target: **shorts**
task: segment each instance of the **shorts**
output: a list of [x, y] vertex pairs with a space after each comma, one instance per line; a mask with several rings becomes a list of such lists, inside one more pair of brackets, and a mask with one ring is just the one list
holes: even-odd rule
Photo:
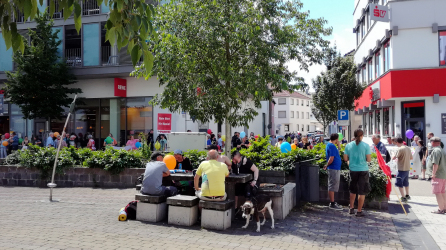
[[398, 171], [398, 173], [396, 179], [395, 186], [400, 188], [404, 187], [408, 187], [409, 185], [409, 171]]
[[340, 170], [328, 169], [328, 191], [337, 192], [338, 192], [339, 188], [340, 178]]
[[369, 175], [369, 171], [350, 171], [350, 179], [349, 192], [353, 194], [363, 195], [367, 195], [370, 191]]
[[432, 188], [432, 193], [435, 194], [442, 194], [446, 193], [446, 179], [444, 179], [432, 178], [431, 182]]

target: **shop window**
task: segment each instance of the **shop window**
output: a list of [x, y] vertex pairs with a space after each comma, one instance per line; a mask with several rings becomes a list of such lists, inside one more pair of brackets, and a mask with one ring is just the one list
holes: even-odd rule
[[383, 63], [384, 65], [384, 72], [387, 72], [390, 68], [390, 41], [384, 44]]
[[291, 116], [289, 117], [294, 118], [294, 111], [291, 111], [290, 114]]
[[446, 66], [446, 31], [442, 31], [440, 32], [439, 33], [439, 46], [440, 62], [440, 66]]
[[153, 108], [149, 103], [152, 98], [150, 97], [137, 97], [133, 98], [127, 98], [126, 110], [127, 114], [127, 135], [128, 139], [131, 134], [134, 134], [136, 139], [139, 133], [147, 134], [153, 127]]
[[372, 82], [373, 80], [373, 65], [372, 60], [371, 58], [368, 62], [368, 78], [369, 82]]
[[386, 137], [387, 136], [391, 133], [389, 133], [390, 125], [390, 115], [389, 108], [384, 108], [383, 111], [383, 133]]
[[[395, 108], [393, 105], [392, 110], [392, 125], [390, 126], [394, 126], [395, 122]], [[395, 127], [393, 127], [392, 130], [392, 135], [394, 138], [395, 134]]]
[[375, 134], [380, 134], [380, 124], [381, 120], [380, 119], [381, 117], [380, 110], [375, 110]]
[[10, 121], [10, 131], [7, 132], [16, 132], [16, 133], [19, 137], [20, 138], [24, 138], [25, 135], [26, 137], [26, 120], [24, 119], [19, 106], [14, 104], [11, 104]]
[[278, 100], [278, 104], [281, 105], [285, 105], [286, 103], [286, 98], [279, 98]]
[[380, 77], [381, 73], [381, 52], [380, 50], [376, 53], [375, 54], [375, 78], [376, 78]]
[[368, 125], [367, 127], [368, 122], [367, 117], [367, 113], [363, 114], [363, 126], [362, 130], [365, 132], [363, 133], [367, 133]]
[[369, 126], [368, 133], [369, 135], [373, 135], [373, 125], [372, 127], [373, 123], [373, 112], [369, 112], [369, 123], [368, 121]]
[[[100, 122], [101, 118], [99, 117], [100, 103], [100, 99], [84, 99], [81, 104], [76, 105], [75, 113], [74, 126], [74, 133], [77, 135], [78, 141], [79, 146], [86, 147], [88, 142], [88, 136], [91, 135], [95, 141], [96, 148], [100, 148]], [[56, 122], [59, 124], [64, 125], [59, 122]], [[52, 122], [52, 128], [53, 126], [53, 120]], [[69, 132], [73, 132], [73, 131], [69, 130]], [[56, 129], [52, 131], [57, 131]]]
[[278, 118], [286, 118], [286, 111], [278, 111]]

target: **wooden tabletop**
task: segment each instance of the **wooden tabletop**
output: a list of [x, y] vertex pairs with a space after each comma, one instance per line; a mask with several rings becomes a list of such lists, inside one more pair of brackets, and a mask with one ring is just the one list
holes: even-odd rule
[[[237, 175], [235, 174], [231, 174], [227, 177], [226, 178], [226, 182], [239, 183], [245, 183], [253, 179], [253, 178], [252, 174], [241, 174]], [[182, 181], [193, 181], [194, 178], [192, 173], [177, 173], [173, 174], [169, 174], [171, 175], [163, 178], [167, 180]]]

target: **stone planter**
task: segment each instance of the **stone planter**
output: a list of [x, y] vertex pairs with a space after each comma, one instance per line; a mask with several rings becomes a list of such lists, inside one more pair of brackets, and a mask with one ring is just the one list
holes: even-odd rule
[[258, 183], [267, 183], [280, 184], [284, 185], [286, 182], [286, 180], [285, 171], [265, 170], [260, 170], [259, 173], [259, 178]]
[[[67, 168], [64, 174], [55, 174], [55, 182], [58, 187], [88, 187], [111, 188], [134, 188], [137, 183], [137, 179], [145, 170], [144, 168], [132, 169], [126, 169], [118, 175], [111, 175], [108, 171], [100, 169], [79, 167]], [[19, 166], [0, 166], [0, 186], [17, 186], [40, 187], [46, 187], [49, 180], [42, 180], [40, 177], [40, 171], [36, 169], [30, 169]]]

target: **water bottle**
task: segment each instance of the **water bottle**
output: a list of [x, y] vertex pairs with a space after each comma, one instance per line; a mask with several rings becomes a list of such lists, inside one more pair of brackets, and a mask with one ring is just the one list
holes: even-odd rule
[[180, 169], [181, 171], [182, 167], [182, 163], [179, 163], [179, 165], [178, 169]]

